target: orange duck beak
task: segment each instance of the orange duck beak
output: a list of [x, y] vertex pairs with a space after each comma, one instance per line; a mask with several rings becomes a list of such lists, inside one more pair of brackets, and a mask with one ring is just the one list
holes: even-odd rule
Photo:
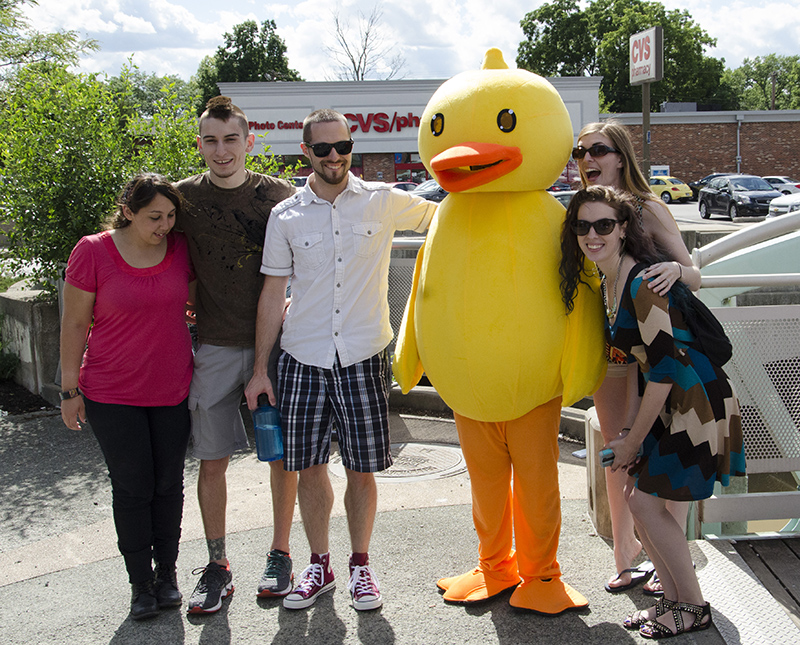
[[442, 152], [431, 159], [431, 168], [435, 173], [438, 183], [449, 192], [460, 192], [487, 184], [509, 173], [521, 165], [522, 155], [521, 148], [487, 143], [465, 142]]

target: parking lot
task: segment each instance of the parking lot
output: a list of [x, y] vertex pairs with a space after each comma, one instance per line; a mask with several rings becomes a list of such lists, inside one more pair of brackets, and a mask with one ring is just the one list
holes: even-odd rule
[[[700, 215], [697, 201], [692, 201], [685, 203], [680, 203], [674, 202], [668, 205], [669, 210], [678, 223], [685, 222], [703, 222], [707, 224], [712, 223], [721, 223], [732, 224], [732, 222], [726, 217], [720, 215], [714, 214], [708, 220], [703, 220]], [[747, 226], [755, 222], [761, 221], [764, 218], [737, 218], [733, 225], [737, 228]]]

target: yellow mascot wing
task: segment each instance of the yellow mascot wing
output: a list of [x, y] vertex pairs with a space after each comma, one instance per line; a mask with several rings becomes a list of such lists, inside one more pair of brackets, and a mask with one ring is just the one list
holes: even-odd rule
[[419, 250], [416, 260], [411, 289], [401, 325], [399, 329], [393, 364], [393, 370], [394, 376], [400, 386], [403, 393], [407, 394], [420, 380], [424, 371], [419, 355], [415, 329], [415, 316], [416, 300], [425, 245], [424, 241]]
[[566, 407], [595, 392], [602, 382], [607, 366], [604, 335], [605, 323], [599, 279], [593, 277], [587, 279], [589, 286], [579, 283], [573, 310], [567, 317], [566, 335], [561, 368], [563, 387], [562, 405]]

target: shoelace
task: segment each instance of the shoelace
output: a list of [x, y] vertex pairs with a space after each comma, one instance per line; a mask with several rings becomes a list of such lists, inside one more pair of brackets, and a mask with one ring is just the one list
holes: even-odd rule
[[191, 574], [195, 575], [202, 574], [197, 586], [198, 590], [201, 592], [206, 592], [210, 589], [209, 579], [213, 576], [217, 578], [217, 585], [221, 587], [224, 582], [224, 575], [221, 568], [210, 569], [209, 567], [200, 567], [193, 570]]
[[313, 590], [314, 586], [323, 586], [324, 582], [324, 570], [321, 564], [315, 563], [306, 567], [301, 574], [301, 579], [295, 589], [295, 592], [304, 593]]
[[265, 573], [265, 577], [268, 579], [276, 579], [280, 576], [282, 568], [282, 562], [277, 558], [270, 558], [267, 563], [267, 567]]
[[371, 595], [377, 595], [378, 589], [378, 582], [377, 577], [368, 566], [354, 566], [348, 585], [349, 590], [356, 596]]

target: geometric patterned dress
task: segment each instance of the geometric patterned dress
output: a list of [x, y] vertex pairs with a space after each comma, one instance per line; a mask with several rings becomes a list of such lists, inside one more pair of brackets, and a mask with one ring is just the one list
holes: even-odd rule
[[629, 470], [640, 490], [661, 498], [679, 501], [691, 501], [711, 497], [716, 480], [726, 487], [731, 476], [745, 475], [745, 460], [739, 404], [727, 374], [693, 346], [694, 339], [679, 308], [673, 305], [673, 295], [661, 296], [648, 288], [642, 274], [647, 267], [641, 263], [631, 271], [620, 300], [620, 306], [613, 326], [606, 320], [606, 339], [612, 351], [624, 353], [629, 363], [637, 362], [645, 382], [672, 383], [672, 388], [656, 422], [643, 442], [643, 456], [635, 467]]

